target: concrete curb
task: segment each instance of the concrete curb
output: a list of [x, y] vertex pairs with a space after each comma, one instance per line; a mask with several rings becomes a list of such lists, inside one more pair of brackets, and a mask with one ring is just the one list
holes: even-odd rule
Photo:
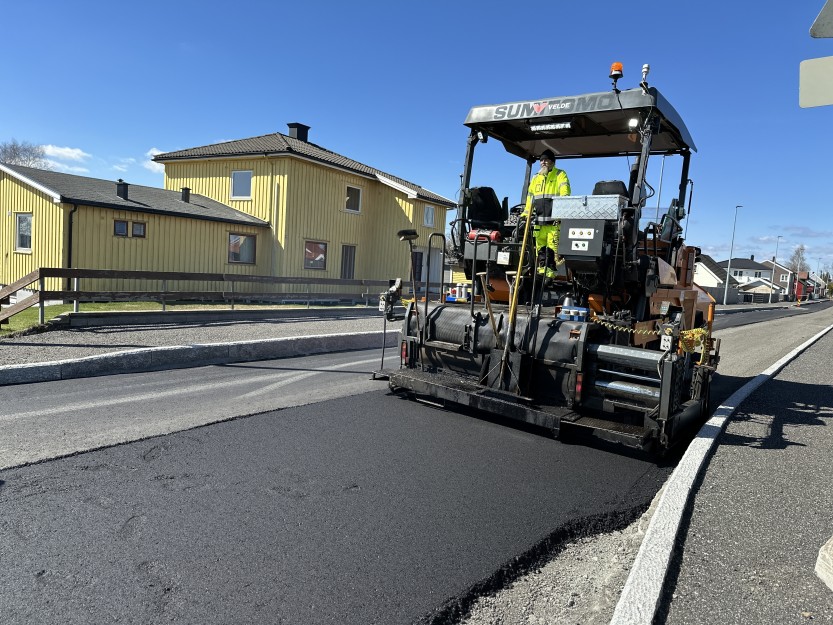
[[833, 536], [832, 538], [820, 548], [815, 570], [816, 575], [833, 591]]
[[639, 550], [609, 625], [651, 625], [660, 602], [664, 585], [682, 518], [689, 499], [694, 493], [694, 484], [729, 420], [740, 404], [765, 382], [774, 376], [787, 364], [832, 329], [831, 325], [796, 348], [738, 390], [721, 405], [698, 433], [674, 471], [667, 481], [655, 512], [650, 521]]
[[87, 357], [50, 362], [0, 366], [0, 386], [117, 374], [273, 359], [361, 349], [380, 348], [384, 345], [390, 347], [398, 343], [398, 330], [385, 333], [381, 331], [372, 331], [347, 334], [331, 334], [222, 343], [144, 348], [128, 350]]

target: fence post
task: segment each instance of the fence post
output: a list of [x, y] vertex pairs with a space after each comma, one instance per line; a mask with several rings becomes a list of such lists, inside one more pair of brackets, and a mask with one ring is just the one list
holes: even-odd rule
[[[75, 277], [73, 280], [73, 290], [77, 293], [79, 290], [79, 278]], [[78, 313], [79, 311], [79, 301], [76, 296], [73, 303], [73, 312]]]
[[307, 292], [308, 296], [307, 301], [307, 308], [308, 310], [311, 306], [311, 286], [308, 282], [307, 287]]
[[166, 299], [165, 295], [167, 291], [167, 279], [163, 279], [162, 282], [162, 311], [165, 312], [166, 310]]
[[235, 297], [235, 281], [231, 280], [231, 310], [234, 310]]
[[45, 290], [45, 279], [39, 275], [39, 289], [40, 291], [38, 299], [39, 305], [39, 325], [43, 325], [45, 323], [44, 300], [42, 295]]

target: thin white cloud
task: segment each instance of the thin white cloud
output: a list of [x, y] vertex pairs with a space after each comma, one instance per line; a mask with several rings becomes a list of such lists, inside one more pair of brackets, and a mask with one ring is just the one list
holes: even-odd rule
[[793, 234], [793, 238], [825, 238], [833, 236], [833, 232], [817, 230], [810, 227], [802, 226], [788, 226], [783, 229]]
[[154, 173], [164, 173], [164, 166], [160, 163], [151, 160], [153, 156], [163, 153], [163, 151], [153, 147], [144, 154], [149, 159], [143, 162], [143, 167]]
[[76, 174], [84, 174], [89, 173], [89, 169], [84, 167], [67, 165], [50, 159], [46, 159], [47, 164], [50, 169], [61, 172]]
[[91, 157], [91, 155], [78, 148], [62, 147], [51, 145], [42, 145], [46, 156], [65, 161], [81, 162]]
[[130, 157], [122, 157], [118, 159], [118, 163], [112, 165], [111, 168], [116, 171], [123, 173], [127, 172], [137, 161], [137, 159]]

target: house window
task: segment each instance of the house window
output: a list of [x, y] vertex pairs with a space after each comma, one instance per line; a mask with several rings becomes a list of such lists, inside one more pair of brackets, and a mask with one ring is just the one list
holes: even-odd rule
[[16, 235], [15, 239], [16, 245], [16, 250], [21, 251], [31, 251], [32, 237], [32, 213], [16, 213]]
[[316, 241], [305, 241], [304, 265], [304, 269], [311, 269], [326, 270], [327, 247], [327, 243]]
[[361, 189], [359, 188], [348, 185], [346, 191], [345, 210], [351, 212], [360, 212], [361, 206]]
[[146, 238], [146, 224], [143, 222], [132, 222], [131, 236], [137, 238]]
[[733, 276], [735, 277], [739, 277], [743, 276], [743, 271], [739, 270], [734, 270], [733, 272]]
[[434, 207], [427, 204], [424, 208], [424, 219], [423, 226], [434, 228]]
[[762, 273], [761, 271], [758, 271], [754, 272], [754, 277], [756, 278], [760, 278], [762, 277]]
[[354, 279], [355, 271], [355, 267], [356, 245], [343, 245], [342, 248], [341, 273], [341, 279], [347, 279], [351, 280]]
[[232, 171], [231, 176], [231, 199], [251, 199], [252, 170], [246, 170], [244, 171]]
[[256, 256], [256, 236], [234, 233], [229, 233], [228, 246], [228, 263], [254, 264]]
[[114, 220], [114, 236], [119, 237], [128, 237], [128, 222], [124, 220]]
[[788, 274], [781, 274], [779, 278], [779, 282], [783, 282], [784, 283], [788, 282]]

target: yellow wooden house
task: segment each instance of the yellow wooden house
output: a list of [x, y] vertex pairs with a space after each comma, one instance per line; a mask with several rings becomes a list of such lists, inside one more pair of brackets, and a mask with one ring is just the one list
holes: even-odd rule
[[[41, 267], [90, 269], [131, 270], [267, 275], [272, 267], [268, 243], [270, 227], [267, 221], [186, 189], [176, 191], [84, 177], [8, 164], [0, 165], [0, 285], [10, 284]], [[82, 289], [148, 290], [148, 283], [130, 280], [90, 280]], [[46, 290], [58, 290], [64, 287], [58, 279], [48, 279]], [[266, 251], [257, 250], [257, 240], [265, 241]], [[202, 285], [187, 285], [197, 289]]]
[[[395, 277], [407, 278], [409, 271], [408, 247], [395, 235], [401, 229], [415, 229], [420, 236], [414, 243], [417, 280], [424, 278], [428, 269], [429, 238], [435, 233], [443, 233], [447, 222], [446, 211], [455, 206], [454, 202], [412, 183], [328, 150], [309, 141], [309, 126], [291, 122], [288, 134], [275, 133], [159, 154], [153, 159], [165, 166], [164, 188], [174, 191], [185, 187], [269, 224], [271, 232], [268, 241], [258, 241], [259, 252], [265, 247], [269, 265], [266, 273], [272, 276], [382, 280]], [[441, 275], [442, 238], [435, 236], [430, 240], [431, 256], [430, 262], [431, 280], [437, 286]]]

